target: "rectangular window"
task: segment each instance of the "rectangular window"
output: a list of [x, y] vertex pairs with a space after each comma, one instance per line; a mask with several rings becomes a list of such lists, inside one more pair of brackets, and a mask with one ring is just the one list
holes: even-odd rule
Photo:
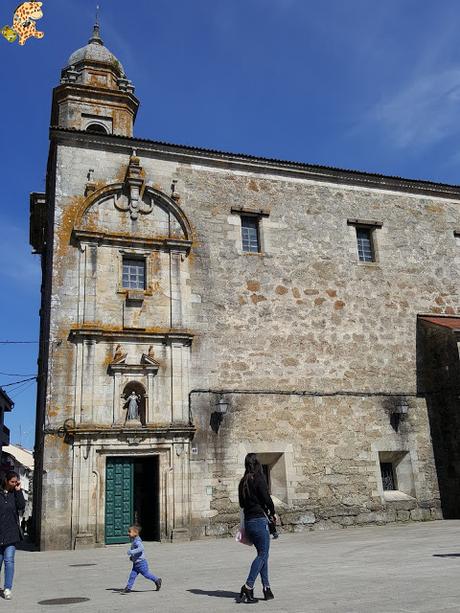
[[144, 290], [146, 286], [145, 280], [146, 264], [144, 259], [129, 257], [123, 257], [123, 265], [122, 284], [123, 288]]
[[375, 261], [373, 245], [372, 238], [372, 229], [368, 228], [360, 227], [356, 228], [357, 239], [357, 243], [359, 260], [365, 262], [371, 262]]
[[257, 217], [247, 216], [241, 216], [242, 240], [242, 248], [244, 252], [251, 252], [256, 253], [260, 252], [259, 227], [259, 220]]
[[381, 462], [380, 465], [382, 479], [383, 489], [385, 491], [393, 490], [397, 490], [397, 486], [395, 476], [393, 464], [390, 462]]

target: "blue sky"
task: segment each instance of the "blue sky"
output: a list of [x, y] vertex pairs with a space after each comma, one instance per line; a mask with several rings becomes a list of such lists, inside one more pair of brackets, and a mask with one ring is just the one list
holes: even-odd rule
[[[459, 0], [379, 0], [134, 0], [101, 0], [101, 32], [106, 46], [118, 56], [142, 101], [134, 133], [144, 138], [360, 170], [459, 184], [460, 83]], [[0, 205], [0, 278], [3, 299], [0, 304], [0, 340], [37, 341], [40, 276], [38, 256], [31, 256], [28, 241], [28, 192], [44, 190], [51, 94], [70, 53], [87, 42], [94, 19], [96, 0], [44, 0], [44, 17], [38, 23], [46, 36], [41, 40], [29, 40], [24, 47], [0, 39], [1, 108], [3, 117], [0, 156], [3, 193]], [[12, 430], [12, 440], [26, 445], [33, 446], [35, 399], [34, 384], [10, 392], [17, 405], [6, 421]], [[36, 372], [37, 344], [6, 345], [0, 344], [0, 372], [29, 375]], [[19, 0], [0, 1], [0, 25], [9, 23]], [[23, 378], [0, 374], [0, 385]]]

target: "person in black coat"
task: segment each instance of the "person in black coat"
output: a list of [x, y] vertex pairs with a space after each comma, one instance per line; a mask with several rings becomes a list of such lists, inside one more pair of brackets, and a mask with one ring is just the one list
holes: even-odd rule
[[270, 543], [269, 521], [276, 525], [276, 516], [273, 502], [269, 494], [268, 487], [263, 471], [262, 466], [255, 453], [248, 453], [245, 459], [245, 473], [239, 484], [239, 503], [244, 512], [244, 526], [246, 535], [253, 543], [257, 551], [257, 556], [252, 563], [248, 577], [240, 592], [240, 602], [258, 602], [254, 595], [254, 585], [256, 578], [260, 574], [263, 586], [263, 593], [266, 601], [274, 598], [270, 586], [268, 572], [268, 562]]
[[4, 561], [5, 567], [5, 572], [3, 598], [10, 600], [14, 574], [14, 560], [16, 548], [16, 543], [22, 540], [22, 536], [19, 524], [19, 513], [25, 509], [25, 501], [18, 474], [13, 471], [8, 471], [1, 486], [0, 497], [0, 572]]

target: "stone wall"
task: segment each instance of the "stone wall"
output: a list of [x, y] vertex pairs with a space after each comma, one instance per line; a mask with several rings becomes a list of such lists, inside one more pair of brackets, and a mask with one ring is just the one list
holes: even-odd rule
[[[417, 397], [416, 326], [418, 313], [457, 313], [458, 305], [455, 229], [459, 226], [458, 200], [344, 182], [339, 184], [313, 178], [297, 168], [268, 169], [254, 161], [211, 156], [138, 142], [136, 147], [146, 185], [169, 196], [175, 180], [177, 202], [192, 226], [192, 251], [178, 263], [181, 306], [180, 328], [193, 335], [186, 390], [224, 390], [230, 408], [217, 434], [208, 425], [218, 394], [201, 392], [189, 396], [197, 432], [190, 451], [192, 535], [228, 534], [238, 522], [237, 486], [245, 453], [256, 450], [272, 467], [272, 480], [283, 522], [291, 531], [313, 526], [320, 527], [439, 517], [439, 496], [425, 400]], [[48, 424], [57, 428], [75, 412], [75, 350], [68, 333], [78, 322], [123, 328], [122, 304], [125, 297], [117, 293], [119, 272], [115, 263], [116, 251], [94, 243], [85, 254], [94, 314], [82, 319], [76, 300], [83, 253], [70, 237], [84, 205], [88, 170], [93, 169], [96, 189], [123, 181], [132, 151], [129, 139], [99, 142], [95, 136], [66, 134], [57, 137], [54, 252], [50, 334], [55, 348], [50, 360], [52, 375], [47, 407]], [[174, 291], [167, 285], [168, 261], [153, 249], [150, 273], [151, 295], [146, 295], [135, 322], [146, 329], [167, 328]], [[64, 526], [69, 521], [70, 449], [55, 440], [44, 453], [49, 483], [61, 484], [47, 486], [47, 506]], [[85, 218], [88, 229], [151, 238], [161, 235], [161, 214], [141, 217], [133, 226], [127, 214], [105, 204]], [[94, 410], [98, 422], [112, 419], [107, 362], [113, 347], [99, 347], [95, 353], [96, 391]], [[265, 212], [261, 222], [262, 254], [242, 253], [240, 216], [234, 208]], [[355, 228], [346, 222], [350, 219], [374, 220], [384, 225], [374, 231], [377, 262], [358, 262]], [[389, 457], [401, 461], [401, 482], [410, 482], [410, 491], [393, 500], [383, 491], [379, 462]], [[396, 431], [389, 421], [393, 399], [403, 398], [410, 408]], [[305, 392], [304, 396], [273, 394], [288, 391]], [[235, 394], [243, 389], [265, 393]], [[167, 398], [161, 389], [158, 398]]]
[[418, 371], [419, 391], [426, 395], [433, 447], [441, 498], [444, 519], [457, 519], [460, 514], [460, 503], [458, 494], [460, 486], [460, 449], [458, 437], [460, 422], [458, 407], [458, 401], [460, 390], [460, 367], [458, 343], [455, 332], [451, 329], [425, 321], [419, 321], [418, 330]]

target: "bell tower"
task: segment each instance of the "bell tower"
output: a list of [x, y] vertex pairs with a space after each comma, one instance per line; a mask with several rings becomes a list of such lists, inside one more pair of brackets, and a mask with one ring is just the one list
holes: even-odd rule
[[70, 57], [62, 71], [60, 85], [54, 88], [51, 119], [51, 126], [75, 129], [104, 134], [112, 134], [132, 137], [133, 127], [140, 101], [134, 95], [134, 87], [131, 81], [127, 78], [121, 63], [105, 46], [101, 38], [99, 24], [96, 23], [87, 45], [75, 51]]

